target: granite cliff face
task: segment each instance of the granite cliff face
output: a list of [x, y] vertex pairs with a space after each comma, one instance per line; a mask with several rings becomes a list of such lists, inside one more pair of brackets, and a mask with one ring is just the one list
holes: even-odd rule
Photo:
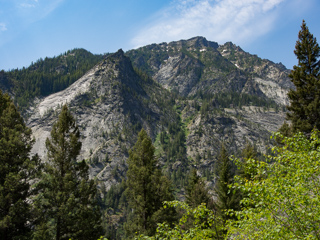
[[134, 70], [128, 57], [124, 56], [123, 50], [119, 50], [118, 52], [108, 57], [89, 71], [77, 81], [65, 90], [36, 101], [33, 107], [29, 109], [30, 116], [27, 121], [28, 126], [32, 128], [36, 142], [33, 148], [33, 153], [38, 153], [44, 160], [46, 157], [45, 144], [45, 140], [50, 134], [52, 124], [56, 120], [62, 105], [67, 104], [74, 115], [81, 132], [82, 148], [80, 159], [86, 159], [91, 165], [91, 176], [104, 181], [107, 186], [116, 181], [123, 175], [126, 169], [126, 159], [128, 156], [128, 151], [136, 141], [137, 132], [142, 127], [146, 129], [151, 136], [155, 137], [160, 128], [160, 119], [166, 117], [170, 118], [171, 112], [167, 111], [165, 116], [163, 111], [167, 108], [160, 108], [157, 102], [156, 96], [165, 96], [170, 94], [150, 79], [142, 79]]
[[[284, 105], [288, 102], [286, 93], [293, 86], [288, 77], [289, 71], [283, 66], [250, 54], [231, 43], [220, 45], [198, 36], [189, 40], [150, 45], [125, 53], [121, 50], [107, 57], [65, 90], [43, 98], [39, 97], [28, 110], [27, 124], [32, 128], [36, 141], [32, 153], [37, 153], [45, 160], [46, 153], [44, 143], [51, 130], [52, 123], [56, 120], [62, 105], [67, 103], [72, 111], [80, 127], [82, 144], [81, 159], [86, 159], [90, 165], [91, 176], [97, 178], [107, 189], [126, 175], [128, 151], [136, 141], [137, 134], [141, 127], [145, 128], [153, 140], [157, 154], [164, 170], [169, 176], [179, 169], [185, 171], [192, 165], [197, 167], [203, 175], [206, 171], [213, 175], [216, 156], [223, 141], [234, 155], [241, 150], [247, 142], [255, 144], [260, 151], [265, 152], [270, 144], [270, 135], [280, 127], [284, 120]], [[171, 147], [178, 146], [176, 150]]]

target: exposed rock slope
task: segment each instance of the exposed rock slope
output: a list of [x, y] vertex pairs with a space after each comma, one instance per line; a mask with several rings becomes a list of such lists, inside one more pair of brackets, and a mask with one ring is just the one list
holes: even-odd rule
[[218, 151], [223, 141], [234, 154], [240, 151], [248, 141], [255, 144], [259, 150], [265, 152], [269, 144], [271, 131], [277, 130], [283, 122], [284, 118], [283, 108], [287, 101], [286, 93], [292, 85], [287, 76], [288, 72], [283, 65], [264, 60], [245, 52], [231, 43], [220, 45], [200, 37], [196, 38], [169, 43], [155, 44], [124, 53], [121, 49], [116, 53], [107, 57], [65, 90], [37, 100], [28, 111], [29, 117], [26, 122], [32, 128], [36, 141], [33, 151], [45, 159], [45, 140], [49, 135], [52, 124], [56, 119], [62, 104], [67, 103], [75, 116], [80, 127], [83, 146], [80, 158], [87, 159], [91, 166], [91, 175], [105, 184], [108, 189], [113, 184], [120, 181], [125, 175], [128, 151], [136, 141], [137, 133], [143, 126], [152, 138], [156, 147], [156, 152], [167, 175], [171, 176], [173, 180], [178, 179], [175, 172], [187, 170], [191, 164], [212, 175]]
[[[29, 111], [33, 113], [28, 120], [28, 125], [32, 128], [36, 141], [33, 150], [34, 153], [38, 153], [42, 158], [45, 158], [45, 148], [44, 144], [45, 140], [50, 134], [52, 124], [56, 119], [60, 109], [63, 104], [68, 104], [70, 108], [75, 116], [81, 132], [82, 145], [81, 158], [87, 159], [91, 166], [91, 170], [92, 176], [96, 176], [107, 183], [115, 181], [124, 173], [126, 166], [125, 161], [127, 157], [127, 151], [135, 141], [135, 137], [138, 130], [143, 126], [151, 136], [155, 136], [160, 126], [160, 120], [165, 117], [163, 112], [166, 108], [159, 109], [155, 96], [165, 96], [169, 93], [149, 79], [142, 79], [133, 69], [130, 61], [120, 49], [118, 52], [108, 57], [88, 72], [76, 82], [63, 91], [51, 95], [38, 101], [36, 105]], [[170, 112], [166, 112], [166, 117], [170, 118]]]

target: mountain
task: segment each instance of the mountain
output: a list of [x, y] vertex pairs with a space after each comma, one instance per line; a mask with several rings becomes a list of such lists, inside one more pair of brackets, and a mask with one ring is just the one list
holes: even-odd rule
[[263, 59], [245, 52], [239, 47], [229, 42], [222, 45], [208, 41], [202, 37], [196, 37], [191, 39], [168, 43], [154, 44], [140, 48], [136, 50], [132, 50], [127, 53], [132, 60], [134, 66], [145, 71], [157, 82], [167, 89], [178, 92], [182, 96], [187, 97], [194, 96], [200, 93], [205, 94], [215, 94], [221, 92], [231, 92], [246, 93], [259, 96], [265, 99], [270, 99], [280, 104], [287, 104], [286, 92], [293, 85], [288, 78], [289, 71], [281, 64], [276, 64], [268, 60]]
[[104, 59], [68, 88], [62, 91], [41, 99], [28, 112], [29, 117], [27, 123], [32, 128], [36, 141], [33, 151], [45, 159], [45, 139], [49, 136], [52, 124], [56, 119], [57, 113], [63, 104], [67, 103], [75, 116], [82, 135], [82, 148], [81, 157], [87, 160], [92, 165], [91, 174], [109, 186], [123, 175], [126, 169], [126, 160], [128, 152], [135, 142], [138, 131], [143, 127], [147, 130], [150, 136], [155, 137], [161, 128], [163, 119], [174, 119], [176, 114], [170, 106], [171, 97], [169, 92], [164, 89], [149, 78], [142, 78], [133, 68], [129, 58], [125, 56], [123, 51], [119, 50], [118, 52]]
[[[26, 69], [0, 73], [0, 87], [5, 91], [9, 91], [19, 104], [24, 106], [24, 116], [28, 126], [32, 128], [36, 142], [33, 148], [33, 153], [37, 153], [45, 160], [46, 152], [44, 143], [51, 130], [52, 123], [56, 120], [62, 105], [67, 103], [75, 116], [81, 132], [82, 145], [81, 158], [86, 159], [90, 166], [91, 177], [96, 177], [103, 189], [108, 189], [123, 178], [127, 169], [126, 160], [128, 156], [128, 151], [135, 143], [139, 130], [144, 127], [153, 140], [156, 151], [166, 175], [170, 177], [179, 190], [177, 194], [183, 194], [184, 177], [191, 165], [198, 168], [199, 172], [209, 180], [213, 180], [216, 157], [222, 142], [228, 147], [233, 154], [238, 154], [247, 142], [253, 143], [260, 152], [267, 152], [267, 147], [271, 145], [270, 138], [271, 132], [277, 130], [284, 121], [284, 107], [288, 102], [286, 94], [293, 86], [288, 77], [289, 70], [283, 66], [244, 51], [239, 47], [230, 42], [220, 45], [200, 37], [168, 43], [154, 44], [125, 52], [121, 50], [113, 54], [103, 55], [93, 55], [83, 50], [74, 50], [61, 55], [56, 58], [41, 60]], [[25, 98], [21, 91], [29, 82], [33, 87]], [[76, 66], [82, 66], [81, 77], [76, 79], [79, 73]], [[67, 60], [79, 55], [76, 61]], [[74, 76], [68, 81], [64, 81], [68, 76]]]
[[269, 138], [271, 131], [276, 131], [284, 120], [283, 108], [288, 103], [287, 92], [293, 85], [288, 77], [289, 71], [281, 64], [276, 64], [271, 61], [250, 54], [230, 42], [221, 45], [208, 41], [202, 37], [196, 37], [191, 39], [168, 43], [154, 44], [130, 51], [126, 54], [131, 58], [134, 67], [144, 70], [148, 75], [165, 88], [177, 94], [181, 100], [177, 100], [177, 108], [186, 127], [186, 141], [187, 157], [194, 159], [200, 157], [202, 164], [206, 162], [207, 156], [215, 156], [223, 140], [235, 153], [244, 146], [246, 141], [256, 144], [261, 151], [266, 151], [265, 146], [269, 144]]

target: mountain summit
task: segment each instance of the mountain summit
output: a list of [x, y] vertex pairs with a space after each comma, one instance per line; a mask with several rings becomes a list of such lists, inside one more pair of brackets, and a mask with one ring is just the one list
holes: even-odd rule
[[132, 60], [134, 66], [145, 71], [157, 82], [167, 89], [174, 91], [185, 97], [191, 97], [200, 93], [205, 94], [215, 94], [219, 92], [233, 92], [253, 94], [258, 95], [266, 99], [271, 99], [280, 104], [287, 104], [287, 99], [286, 95], [287, 91], [292, 85], [288, 77], [289, 72], [283, 65], [274, 63], [268, 60], [261, 59], [244, 51], [239, 47], [229, 42], [219, 46], [216, 42], [211, 42], [202, 37], [196, 37], [191, 39], [168, 43], [156, 44], [149, 45], [138, 49], [129, 51], [127, 54]]

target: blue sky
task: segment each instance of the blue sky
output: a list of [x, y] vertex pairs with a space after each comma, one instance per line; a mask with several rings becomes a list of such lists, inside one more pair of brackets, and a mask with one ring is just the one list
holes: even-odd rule
[[282, 62], [289, 70], [298, 62], [293, 52], [302, 20], [304, 18], [310, 30], [319, 41], [320, 37], [320, 0], [314, 0], [157, 0], [0, 0], [0, 69], [6, 70], [28, 66], [39, 58], [52, 57], [74, 48], [84, 48], [93, 53], [99, 53], [114, 52], [121, 48], [125, 51], [152, 43], [171, 42], [196, 36], [203, 36], [220, 44], [231, 41], [246, 51], [271, 60], [275, 62]]

